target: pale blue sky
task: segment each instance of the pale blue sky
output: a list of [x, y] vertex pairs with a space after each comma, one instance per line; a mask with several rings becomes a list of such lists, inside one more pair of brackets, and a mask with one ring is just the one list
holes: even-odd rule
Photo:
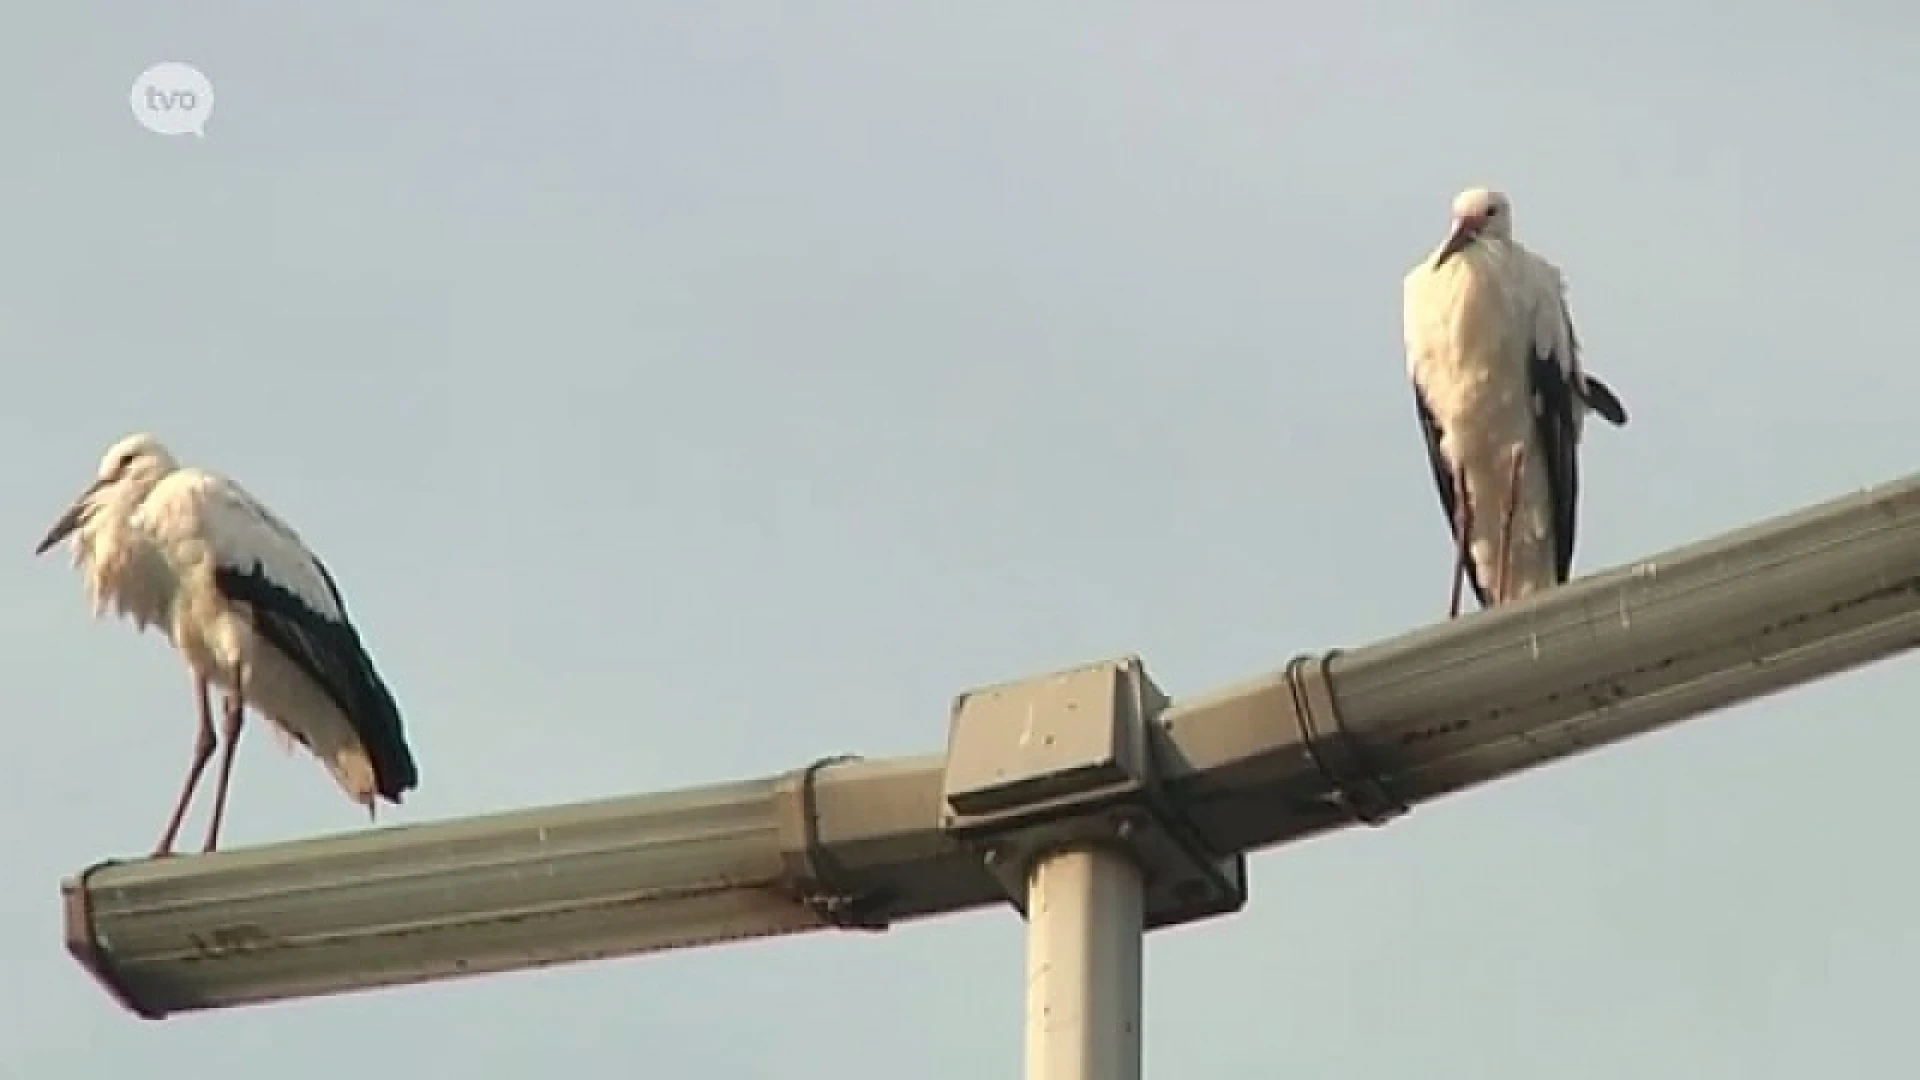
[[[187, 677], [159, 639], [89, 620], [75, 576], [26, 552], [118, 434], [146, 428], [267, 497], [328, 558], [404, 707], [424, 778], [396, 823], [777, 772], [830, 752], [911, 753], [941, 746], [949, 698], [964, 688], [1135, 649], [1177, 697], [1276, 665], [1294, 652], [1367, 642], [1443, 614], [1449, 554], [1402, 371], [1399, 276], [1441, 236], [1451, 195], [1480, 182], [1511, 192], [1521, 237], [1565, 267], [1590, 365], [1626, 397], [1634, 423], [1589, 437], [1580, 567], [1608, 566], [1914, 468], [1911, 245], [1919, 238], [1920, 13], [1894, 0], [1809, 8], [1487, 3], [820, 3], [110, 4], [90, 1], [17, 10], [0, 52], [7, 121], [0, 338], [6, 359], [1, 645], [12, 659], [8, 871], [0, 883], [0, 1078], [465, 1076], [971, 1078], [1019, 1073], [1022, 927], [1008, 910], [906, 926], [884, 936], [819, 936], [145, 1023], [119, 1011], [60, 950], [57, 881], [87, 863], [152, 845], [184, 767], [193, 725]], [[1149, 942], [1146, 1044], [1150, 1076], [1797, 1079], [1843, 1069], [1909, 1070], [1920, 900], [1907, 799], [1920, 669], [1901, 661], [1417, 810], [1395, 826], [1257, 856], [1248, 911]], [[324, 772], [253, 730], [240, 758], [228, 841], [236, 846], [361, 827]], [[202, 66], [220, 95], [204, 142], [141, 131], [126, 105], [133, 76], [164, 58]]]

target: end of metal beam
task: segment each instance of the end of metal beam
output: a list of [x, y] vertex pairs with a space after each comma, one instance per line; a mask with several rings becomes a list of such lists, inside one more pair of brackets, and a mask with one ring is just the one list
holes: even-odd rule
[[1026, 915], [1027, 870], [1036, 857], [1068, 845], [1098, 843], [1125, 849], [1145, 877], [1145, 927], [1152, 929], [1238, 911], [1247, 901], [1244, 855], [1221, 857], [1209, 852], [1161, 785], [1154, 721], [1169, 703], [1134, 655], [963, 693], [954, 705], [944, 782], [942, 828], [980, 854], [1008, 900]]
[[64, 884], [68, 950], [126, 1007], [144, 1017], [368, 989], [826, 928], [830, 924], [817, 907], [799, 902], [782, 873], [777, 779], [428, 825], [386, 829], [202, 855], [100, 863]]
[[125, 980], [106, 945], [98, 938], [91, 911], [89, 879], [96, 871], [115, 865], [112, 860], [91, 867], [62, 882], [63, 915], [66, 950], [120, 1005], [143, 1019], [158, 1020], [168, 1015], [164, 1005], [149, 1000]]

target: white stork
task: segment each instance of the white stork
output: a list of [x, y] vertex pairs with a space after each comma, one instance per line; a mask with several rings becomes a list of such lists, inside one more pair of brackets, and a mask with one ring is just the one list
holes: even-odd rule
[[1458, 616], [1464, 574], [1484, 609], [1566, 582], [1571, 569], [1577, 519], [1578, 445], [1588, 409], [1617, 426], [1627, 423], [1627, 412], [1609, 387], [1583, 370], [1559, 269], [1513, 240], [1510, 201], [1500, 192], [1474, 187], [1455, 197], [1452, 231], [1433, 255], [1416, 265], [1403, 279], [1404, 331], [1409, 370], [1435, 481], [1456, 543], [1449, 617]]
[[225, 691], [223, 731], [225, 742], [204, 851], [216, 850], [244, 710], [250, 705], [326, 765], [348, 795], [374, 815], [375, 795], [396, 804], [419, 780], [395, 702], [365, 652], [330, 573], [293, 531], [238, 485], [214, 473], [182, 466], [149, 434], [134, 434], [108, 448], [94, 482], [57, 521], [35, 550], [39, 555], [74, 534], [74, 564], [84, 576], [96, 618], [111, 606], [141, 629], [157, 625], [184, 656], [194, 679], [200, 721], [189, 772], [153, 856], [169, 855], [195, 789], [216, 746], [209, 702], [209, 684]]

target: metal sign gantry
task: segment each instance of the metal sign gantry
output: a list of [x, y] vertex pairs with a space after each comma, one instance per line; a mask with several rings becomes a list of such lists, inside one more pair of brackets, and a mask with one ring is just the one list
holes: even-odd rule
[[1027, 1075], [1035, 1080], [1137, 1080], [1140, 1068], [1140, 953], [1143, 931], [1239, 910], [1246, 900], [1245, 853], [1360, 823], [1381, 825], [1420, 802], [1909, 650], [1920, 640], [1920, 474], [1571, 583], [1532, 598], [1359, 648], [1298, 657], [1280, 671], [1188, 701], [1170, 703], [1132, 657], [969, 692], [953, 705], [947, 753], [878, 761], [834, 757], [772, 778], [169, 859], [100, 863], [64, 884], [68, 949], [131, 1010], [148, 1017], [820, 929], [880, 930], [916, 918], [1011, 901], [1029, 921]]

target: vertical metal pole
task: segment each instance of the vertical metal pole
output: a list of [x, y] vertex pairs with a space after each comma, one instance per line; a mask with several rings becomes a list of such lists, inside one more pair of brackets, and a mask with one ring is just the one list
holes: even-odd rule
[[1026, 1080], [1140, 1080], [1141, 1012], [1143, 918], [1143, 881], [1139, 870], [1124, 851], [1100, 846], [1079, 846], [1056, 851], [1035, 860], [1028, 877]]

